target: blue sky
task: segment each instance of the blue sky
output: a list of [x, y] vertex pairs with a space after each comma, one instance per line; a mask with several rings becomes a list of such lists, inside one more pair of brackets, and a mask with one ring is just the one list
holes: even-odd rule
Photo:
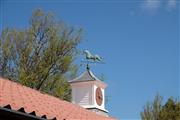
[[[47, 11], [53, 11], [58, 19], [62, 19], [69, 25], [77, 27], [81, 27], [84, 29], [82, 42], [79, 46], [80, 50], [87, 49], [104, 57], [106, 64], [100, 65], [92, 65], [91, 70], [99, 77], [102, 73], [105, 77], [105, 80], [108, 85], [106, 93], [108, 97], [107, 110], [109, 110], [110, 114], [121, 120], [135, 120], [140, 118], [140, 112], [147, 101], [152, 101], [157, 92], [158, 93], [163, 96], [164, 100], [171, 96], [179, 97], [180, 93], [179, 84], [179, 54], [180, 26], [179, 21], [180, 9], [178, 0], [155, 0], [157, 1], [149, 0], [115, 0], [111, 1], [105, 0], [97, 0], [99, 1], [91, 0], [64, 1], [52, 0], [34, 0], [30, 1], [22, 0], [0, 0], [0, 31], [5, 27], [10, 27], [25, 28], [28, 26], [28, 22], [32, 12], [36, 8], [41, 8]], [[85, 70], [82, 66], [80, 71]], [[83, 58], [80, 55], [79, 61]]]

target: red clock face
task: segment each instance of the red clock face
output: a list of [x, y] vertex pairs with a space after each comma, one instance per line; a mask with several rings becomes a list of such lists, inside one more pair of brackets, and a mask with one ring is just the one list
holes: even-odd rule
[[103, 95], [101, 90], [102, 89], [98, 87], [96, 90], [96, 102], [99, 106], [102, 105], [103, 99]]

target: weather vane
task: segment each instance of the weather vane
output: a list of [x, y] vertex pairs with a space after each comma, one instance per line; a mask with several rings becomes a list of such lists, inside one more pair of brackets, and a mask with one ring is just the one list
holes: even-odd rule
[[83, 53], [85, 56], [85, 60], [81, 61], [85, 63], [86, 63], [86, 67], [88, 71], [90, 69], [89, 64], [94, 63], [98, 63], [102, 64], [105, 63], [101, 60], [103, 60], [103, 58], [96, 54], [94, 55], [95, 54], [90, 54], [92, 53], [88, 50], [84, 50]]

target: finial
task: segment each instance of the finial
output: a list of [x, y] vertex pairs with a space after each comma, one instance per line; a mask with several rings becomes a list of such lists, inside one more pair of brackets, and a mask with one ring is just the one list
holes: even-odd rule
[[87, 64], [86, 69], [89, 70], [90, 70], [90, 68], [89, 64]]

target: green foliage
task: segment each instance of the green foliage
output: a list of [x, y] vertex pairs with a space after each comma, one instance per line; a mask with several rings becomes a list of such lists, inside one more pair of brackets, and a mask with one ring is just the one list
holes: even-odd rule
[[161, 111], [160, 112], [159, 116], [159, 120], [180, 120], [180, 102], [178, 102], [174, 100], [172, 99], [174, 98], [169, 98], [165, 105], [163, 106]]
[[157, 120], [159, 115], [160, 109], [161, 111], [162, 105], [161, 106], [162, 102], [162, 97], [158, 95], [156, 95], [154, 101], [152, 103], [148, 102], [144, 108], [144, 110], [145, 111], [141, 112], [141, 116], [142, 120]]
[[46, 13], [41, 10], [42, 9], [38, 9], [34, 11], [30, 20], [30, 25], [28, 28], [20, 30], [16, 29], [11, 29], [5, 28], [2, 32], [0, 38], [0, 76], [8, 78], [14, 80], [32, 88], [46, 92], [63, 99], [70, 100], [70, 88], [66, 78], [70, 77], [76, 74], [77, 69], [77, 65], [73, 64], [74, 59], [77, 57], [78, 53], [77, 45], [80, 43], [81, 33], [81, 29], [76, 29], [67, 26], [64, 22], [60, 22], [55, 19], [52, 13]]
[[144, 120], [180, 120], [180, 101], [176, 101], [172, 98], [169, 98], [167, 102], [163, 105], [162, 102], [162, 97], [158, 95], [157, 95], [152, 103], [150, 103], [148, 102], [144, 108], [143, 112], [141, 112], [141, 119]]

